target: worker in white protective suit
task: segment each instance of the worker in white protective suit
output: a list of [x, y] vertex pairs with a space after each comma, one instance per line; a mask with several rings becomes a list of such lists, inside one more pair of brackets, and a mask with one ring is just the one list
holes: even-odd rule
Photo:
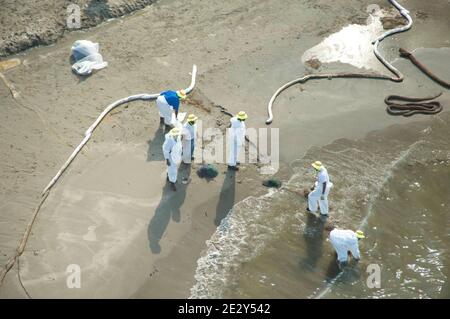
[[197, 126], [196, 122], [198, 117], [193, 114], [189, 114], [186, 122], [183, 126], [182, 131], [182, 146], [183, 150], [182, 155], [182, 161], [186, 164], [190, 164], [193, 159], [194, 161], [194, 156], [195, 146], [197, 135]]
[[330, 180], [327, 170], [324, 166], [319, 160], [311, 164], [317, 173], [315, 185], [311, 189], [311, 191], [308, 195], [308, 204], [307, 211], [314, 213], [320, 208], [320, 214], [323, 216], [328, 216], [329, 211], [328, 202], [328, 197], [330, 190], [333, 185]]
[[245, 111], [241, 111], [235, 115], [237, 116], [230, 118], [231, 127], [228, 130], [229, 155], [228, 164], [228, 168], [234, 170], [238, 170], [240, 169], [236, 166], [240, 164], [238, 161], [239, 154], [242, 147], [245, 146], [245, 138], [246, 130], [245, 121], [248, 117]]
[[181, 130], [178, 128], [172, 128], [165, 136], [165, 141], [162, 146], [163, 150], [164, 157], [166, 161], [167, 167], [167, 175], [173, 191], [176, 191], [176, 187], [175, 184], [177, 180], [178, 167], [181, 161], [182, 148], [181, 139]]
[[176, 91], [169, 90], [163, 92], [157, 97], [156, 101], [159, 111], [160, 119], [160, 123], [164, 123], [166, 126], [171, 127], [175, 126], [175, 123], [177, 119], [180, 105], [180, 99], [182, 100], [186, 99], [186, 93], [184, 90], [180, 90]]
[[360, 261], [359, 240], [365, 238], [364, 234], [360, 229], [355, 232], [351, 230], [346, 230], [338, 229], [331, 225], [326, 225], [325, 229], [329, 234], [329, 239], [337, 254], [337, 260], [340, 268], [348, 262], [349, 252], [350, 252], [354, 260]]

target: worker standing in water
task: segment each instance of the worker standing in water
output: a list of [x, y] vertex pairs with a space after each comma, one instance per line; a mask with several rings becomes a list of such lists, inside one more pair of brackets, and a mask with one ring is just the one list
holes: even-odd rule
[[229, 129], [229, 138], [228, 142], [230, 143], [230, 147], [228, 163], [228, 168], [234, 170], [240, 170], [237, 166], [239, 164], [238, 159], [239, 154], [241, 149], [245, 144], [245, 138], [246, 130], [245, 121], [248, 117], [245, 111], [241, 111], [235, 115], [237, 116], [231, 118], [230, 121], [231, 125]]
[[173, 127], [175, 123], [173, 123], [173, 113], [175, 113], [175, 120], [177, 120], [180, 103], [180, 99], [182, 100], [186, 99], [186, 93], [184, 90], [180, 90], [176, 91], [169, 90], [163, 92], [157, 97], [156, 102], [159, 110], [160, 120], [160, 124], [164, 123], [167, 127]]
[[340, 268], [348, 263], [348, 252], [350, 252], [354, 260], [360, 261], [359, 240], [365, 238], [364, 234], [360, 229], [355, 232], [351, 230], [344, 230], [335, 228], [333, 225], [326, 225], [325, 229], [329, 234], [329, 239], [337, 254], [337, 258], [338, 262]]
[[315, 184], [311, 191], [308, 195], [308, 204], [307, 211], [314, 213], [316, 212], [319, 205], [320, 211], [321, 216], [328, 216], [329, 209], [328, 204], [328, 197], [330, 190], [333, 185], [330, 180], [327, 170], [324, 166], [319, 160], [311, 164], [315, 170], [317, 175]]
[[197, 126], [196, 122], [198, 118], [193, 114], [189, 114], [186, 122], [183, 126], [183, 130], [182, 134], [183, 136], [182, 143], [183, 148], [182, 157], [183, 163], [190, 164], [193, 159], [194, 161], [194, 156], [195, 146], [197, 135]]
[[181, 130], [178, 128], [172, 128], [165, 136], [165, 141], [162, 146], [164, 157], [166, 161], [167, 167], [167, 176], [173, 191], [176, 191], [176, 185], [175, 185], [177, 181], [178, 167], [181, 161], [182, 150], [181, 139]]

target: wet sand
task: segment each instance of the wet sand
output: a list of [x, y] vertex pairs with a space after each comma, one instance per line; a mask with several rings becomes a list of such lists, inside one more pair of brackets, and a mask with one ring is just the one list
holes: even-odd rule
[[[13, 254], [45, 186], [81, 139], [85, 130], [109, 102], [137, 93], [155, 93], [164, 89], [186, 87], [193, 62], [199, 66], [198, 82], [186, 111], [195, 113], [212, 126], [217, 126], [216, 119], [227, 119], [214, 105], [223, 105], [233, 112], [245, 109], [249, 113], [248, 127], [264, 127], [267, 102], [274, 90], [284, 83], [305, 73], [306, 69], [301, 62], [302, 53], [317, 44], [327, 35], [351, 23], [364, 22], [367, 16], [366, 7], [374, 1], [342, 1], [339, 9], [330, 15], [330, 6], [323, 1], [285, 1], [282, 7], [277, 1], [189, 2], [189, 10], [185, 10], [186, 1], [159, 1], [130, 17], [113, 21], [89, 31], [66, 34], [55, 46], [33, 49], [17, 56], [23, 64], [4, 73], [21, 95], [15, 101], [5, 85], [0, 85], [2, 150], [1, 175], [2, 198], [1, 251], [0, 262], [4, 265]], [[158, 118], [153, 104], [134, 102], [108, 116], [90, 142], [54, 189], [42, 209], [20, 262], [20, 279], [31, 297], [132, 297], [141, 298], [188, 297], [195, 280], [196, 263], [216, 227], [233, 204], [247, 197], [265, 193], [257, 167], [250, 165], [235, 175], [227, 173], [221, 165], [219, 178], [209, 183], [195, 177], [195, 164], [191, 172], [192, 182], [173, 195], [165, 186], [164, 165], [160, 153], [161, 137], [158, 132]], [[287, 164], [302, 156], [310, 147], [324, 145], [338, 138], [359, 138], [374, 130], [394, 124], [427, 119], [423, 116], [409, 118], [387, 117], [383, 100], [387, 94], [428, 95], [439, 88], [405, 60], [396, 63], [407, 78], [402, 84], [374, 81], [335, 80], [310, 83], [289, 89], [276, 103], [274, 127], [280, 127], [281, 177], [287, 180], [291, 172]], [[400, 45], [408, 48], [448, 46], [448, 14], [448, 3], [441, 1], [433, 7], [411, 0], [407, 7], [412, 13], [425, 12], [410, 31], [386, 41], [382, 49], [393, 60]], [[87, 79], [79, 78], [71, 73], [69, 61], [70, 46], [77, 38], [86, 38], [100, 43], [100, 51], [110, 65]], [[17, 262], [0, 288], [0, 297], [27, 297], [18, 280]], [[417, 50], [417, 56], [444, 78], [447, 72], [439, 67], [449, 59], [438, 52]], [[81, 265], [83, 273], [81, 289], [66, 289], [66, 267], [73, 263]], [[349, 65], [322, 65], [323, 70], [350, 70]], [[449, 96], [446, 92], [442, 98], [444, 105], [449, 105]], [[318, 131], [317, 122], [328, 129]]]

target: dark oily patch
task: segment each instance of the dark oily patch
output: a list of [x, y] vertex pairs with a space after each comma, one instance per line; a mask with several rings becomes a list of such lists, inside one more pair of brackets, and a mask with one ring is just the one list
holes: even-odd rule
[[427, 13], [423, 11], [418, 11], [415, 13], [415, 17], [418, 19], [424, 20], [428, 18], [428, 13]]
[[270, 179], [265, 180], [262, 182], [263, 186], [265, 186], [271, 188], [280, 188], [282, 184], [283, 183], [279, 180], [274, 178], [270, 178]]
[[206, 164], [208, 165], [204, 165], [197, 170], [197, 175], [201, 178], [211, 179], [216, 177], [218, 174], [218, 170], [216, 166], [212, 164]]
[[305, 63], [307, 66], [317, 70], [318, 69], [321, 67], [322, 63], [317, 58], [314, 58], [307, 60]]
[[394, 17], [382, 17], [381, 20], [384, 29], [387, 30], [393, 29], [398, 27], [400, 26], [407, 25], [407, 21], [401, 16], [396, 16]]

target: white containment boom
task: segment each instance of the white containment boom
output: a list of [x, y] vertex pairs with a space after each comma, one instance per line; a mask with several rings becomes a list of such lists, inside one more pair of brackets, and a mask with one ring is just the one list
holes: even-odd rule
[[[94, 131], [104, 118], [107, 114], [117, 107], [121, 105], [132, 101], [141, 100], [148, 101], [155, 100], [159, 96], [159, 92], [155, 94], [139, 94], [130, 96], [116, 101], [107, 106], [104, 110], [98, 117], [95, 122], [91, 125], [85, 133], [85, 137], [81, 142], [75, 149], [57, 173], [49, 183], [44, 190], [42, 194], [43, 195], [51, 189], [78, 154], [91, 137]], [[191, 81], [189, 87], [185, 89], [186, 94], [188, 94], [194, 89], [195, 85], [196, 76], [197, 70], [197, 66], [193, 65]]]

